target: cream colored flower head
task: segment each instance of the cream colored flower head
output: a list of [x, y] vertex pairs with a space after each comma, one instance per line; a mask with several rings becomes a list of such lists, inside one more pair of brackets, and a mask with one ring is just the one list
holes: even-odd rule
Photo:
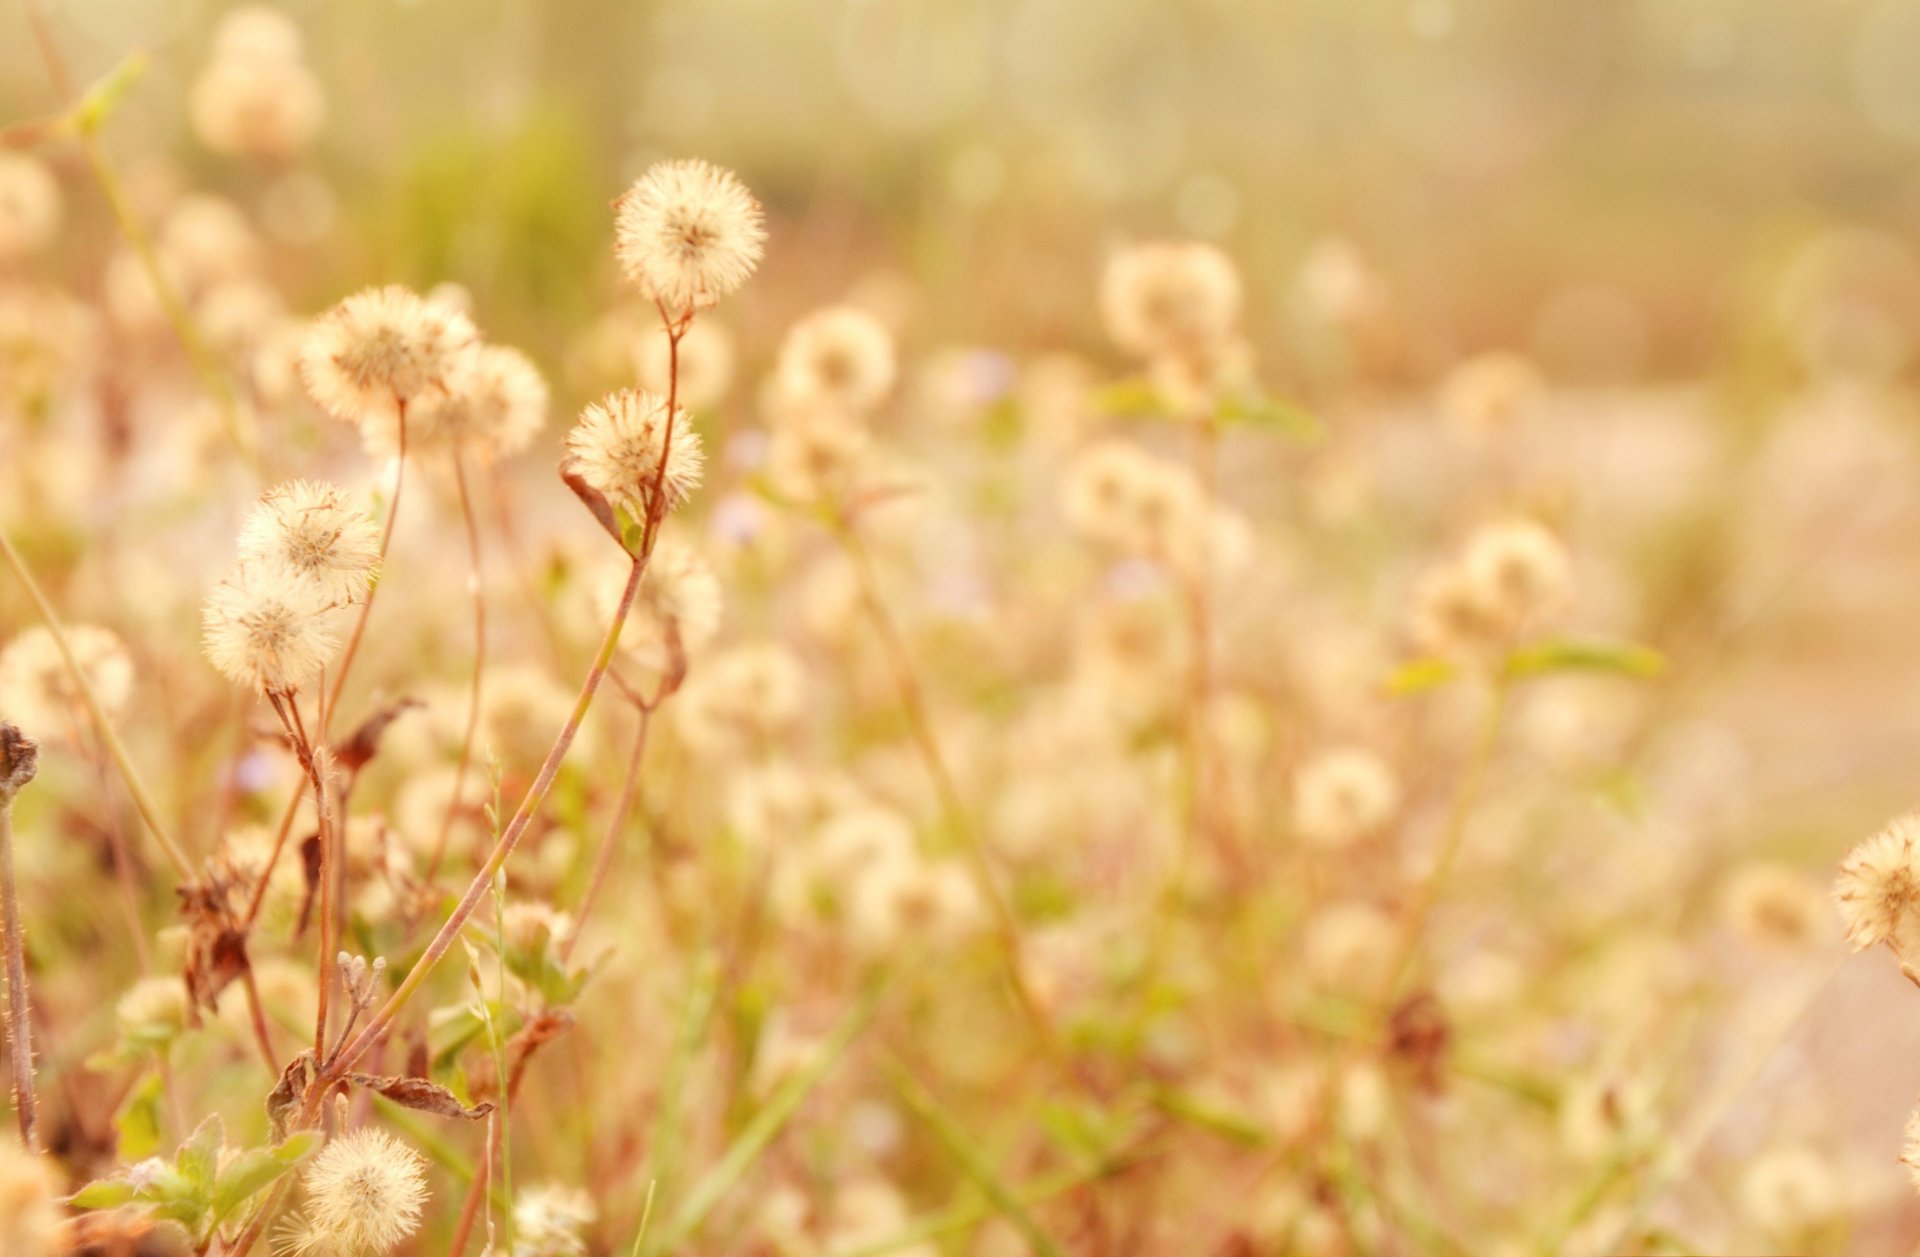
[[229, 680], [265, 693], [294, 692], [312, 680], [331, 655], [337, 643], [326, 621], [334, 606], [320, 584], [281, 564], [255, 563], [240, 566], [210, 594], [203, 616], [204, 648], [210, 660]]
[[1462, 569], [1475, 595], [1494, 616], [1516, 625], [1556, 611], [1569, 598], [1572, 587], [1570, 564], [1565, 546], [1550, 532], [1532, 521], [1516, 520], [1484, 526], [1469, 538], [1462, 560]]
[[1296, 831], [1309, 843], [1328, 848], [1344, 847], [1384, 826], [1399, 807], [1400, 787], [1390, 768], [1374, 753], [1360, 748], [1339, 748], [1319, 754], [1302, 765], [1295, 778], [1293, 815]]
[[699, 483], [705, 466], [700, 436], [690, 428], [684, 409], [678, 409], [669, 421], [666, 401], [656, 395], [636, 390], [622, 390], [588, 406], [567, 438], [567, 448], [586, 482], [611, 501], [643, 517], [647, 515], [657, 477], [665, 500], [661, 509], [669, 509], [686, 498]]
[[417, 1231], [426, 1194], [424, 1161], [418, 1154], [387, 1132], [366, 1126], [337, 1136], [315, 1156], [302, 1177], [307, 1199], [302, 1219], [282, 1237], [282, 1251], [301, 1257], [340, 1254], [368, 1257], [384, 1256]]
[[858, 307], [841, 305], [822, 308], [800, 320], [787, 334], [780, 351], [777, 372], [778, 386], [788, 399], [798, 402], [817, 402], [859, 413], [869, 412], [886, 398], [897, 375], [892, 339], [877, 319]]
[[54, 236], [61, 218], [61, 195], [55, 178], [39, 160], [24, 153], [0, 148], [0, 262], [16, 260], [39, 250]]
[[[67, 729], [85, 727], [82, 699], [52, 633], [41, 625], [23, 630], [0, 654], [0, 717], [44, 741]], [[93, 694], [109, 718], [116, 716], [126, 704], [133, 681], [133, 664], [119, 638], [108, 629], [77, 623], [65, 629], [68, 645]]]
[[208, 148], [225, 155], [267, 158], [285, 157], [306, 147], [317, 133], [324, 118], [325, 104], [321, 85], [303, 63], [301, 34], [293, 22], [277, 11], [263, 6], [248, 6], [229, 11], [217, 29], [209, 61], [191, 87], [190, 107], [195, 133]]
[[761, 206], [732, 172], [697, 159], [663, 162], [650, 168], [617, 202], [616, 256], [626, 274], [647, 298], [658, 302], [669, 316], [678, 317], [713, 304], [742, 285], [753, 272], [762, 255], [766, 235]]
[[1100, 295], [1102, 313], [1110, 336], [1121, 348], [1143, 358], [1208, 351], [1228, 340], [1237, 328], [1242, 300], [1241, 280], [1231, 261], [1216, 247], [1199, 242], [1153, 242], [1126, 247], [1113, 254], [1103, 276]]
[[[671, 537], [662, 540], [651, 555], [631, 612], [634, 623], [621, 641], [621, 648], [640, 657], [652, 666], [665, 667], [669, 623], [677, 634], [681, 648], [689, 657], [711, 644], [719, 629], [723, 599], [721, 584], [711, 564], [699, 550]], [[630, 566], [620, 559], [607, 567], [593, 593], [602, 621], [618, 607]]]
[[1843, 861], [1833, 891], [1848, 937], [1856, 952], [1885, 942], [1905, 961], [1920, 941], [1920, 814], [1910, 813], [1897, 818], [1878, 833], [1855, 847]]
[[317, 404], [338, 419], [360, 425], [392, 421], [401, 405], [408, 408], [410, 427], [461, 385], [464, 373], [472, 368], [476, 331], [467, 316], [396, 285], [369, 289], [349, 297], [314, 323], [301, 350], [300, 375]]
[[242, 563], [283, 566], [317, 584], [331, 604], [338, 605], [356, 604], [366, 599], [380, 562], [380, 535], [373, 519], [354, 505], [344, 490], [326, 482], [290, 481], [268, 490], [248, 517], [241, 531], [239, 549]]
[[[475, 351], [468, 370], [462, 373], [444, 401], [434, 410], [431, 423], [423, 426], [418, 443], [409, 431], [410, 449], [454, 448], [488, 463], [523, 452], [546, 423], [550, 396], [546, 381], [528, 356], [509, 346], [481, 345]], [[370, 453], [377, 457], [395, 456], [397, 431], [392, 425], [373, 425], [362, 429]]]

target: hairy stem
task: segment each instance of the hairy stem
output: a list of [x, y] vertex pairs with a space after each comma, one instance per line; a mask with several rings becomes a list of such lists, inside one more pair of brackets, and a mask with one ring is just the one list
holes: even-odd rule
[[12, 725], [0, 724], [0, 913], [4, 913], [4, 939], [7, 992], [6, 1027], [16, 1113], [23, 1142], [30, 1151], [38, 1151], [36, 1128], [37, 1123], [30, 1007], [25, 969], [23, 931], [13, 862], [11, 809], [16, 792], [34, 777], [37, 765], [37, 746]]
[[380, 585], [386, 574], [386, 561], [394, 533], [404, 485], [408, 443], [407, 404], [405, 400], [396, 398], [398, 434], [394, 485], [385, 520], [378, 554], [380, 579], [375, 580], [361, 606], [341, 657], [338, 669], [330, 688], [326, 688], [318, 734], [320, 741], [326, 742], [329, 724], [340, 703], [342, 692], [361, 643]]
[[460, 807], [479, 726], [487, 639], [486, 602], [483, 583], [481, 541], [462, 453], [456, 448], [453, 459], [458, 496], [464, 522], [469, 558], [468, 584], [473, 606], [474, 658], [466, 723], [457, 765], [453, 789], [442, 818], [425, 876], [427, 882], [432, 883], [439, 871], [454, 820]]
[[562, 944], [560, 954], [563, 962], [570, 959], [584, 924], [596, 901], [611, 867], [620, 836], [624, 833], [637, 796], [640, 773], [651, 725], [652, 711], [651, 707], [640, 707], [634, 742], [620, 796], [613, 816], [603, 836], [591, 875], [575, 917], [574, 928]]

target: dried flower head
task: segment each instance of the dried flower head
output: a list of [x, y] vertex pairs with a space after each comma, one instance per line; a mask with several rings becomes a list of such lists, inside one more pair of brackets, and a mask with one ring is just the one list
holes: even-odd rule
[[227, 13], [216, 31], [211, 57], [192, 87], [190, 105], [195, 132], [210, 149], [227, 155], [266, 158], [284, 157], [305, 147], [319, 130], [326, 109], [320, 84], [303, 63], [300, 30], [278, 10], [250, 5]]
[[1296, 829], [1304, 840], [1324, 848], [1344, 847], [1385, 825], [1399, 806], [1399, 784], [1386, 764], [1370, 751], [1356, 748], [1341, 748], [1322, 753], [1303, 764], [1295, 777], [1294, 820]]
[[1545, 387], [1538, 369], [1525, 358], [1513, 353], [1495, 352], [1472, 358], [1453, 368], [1440, 387], [1440, 408], [1445, 423], [1459, 436], [1470, 439], [1482, 439], [1511, 428], [1537, 402]]
[[308, 579], [322, 590], [328, 602], [337, 605], [355, 604], [366, 598], [380, 563], [380, 535], [374, 520], [351, 503], [344, 489], [324, 482], [294, 481], [280, 484], [264, 494], [243, 525], [238, 546], [243, 564], [280, 565]]
[[585, 1230], [599, 1216], [591, 1198], [585, 1191], [549, 1182], [528, 1189], [518, 1194], [513, 1213], [515, 1240], [514, 1257], [578, 1257], [586, 1252]]
[[[480, 345], [445, 400], [432, 413], [432, 421], [421, 429], [417, 445], [412, 431], [408, 432], [411, 448], [422, 450], [459, 447], [464, 453], [490, 463], [523, 451], [546, 424], [550, 395], [540, 371], [524, 353], [507, 346]], [[389, 425], [375, 425], [362, 429], [370, 452], [377, 457], [395, 456], [396, 430]]]
[[1567, 599], [1571, 590], [1570, 567], [1566, 549], [1555, 535], [1532, 521], [1514, 520], [1482, 527], [1469, 538], [1462, 559], [1462, 569], [1479, 602], [1497, 617], [1516, 626], [1554, 611]]
[[677, 409], [670, 421], [663, 398], [637, 390], [622, 390], [586, 407], [567, 439], [567, 447], [587, 483], [611, 501], [644, 516], [648, 511], [657, 477], [665, 500], [662, 509], [668, 509], [685, 499], [701, 481], [704, 459], [699, 433], [692, 431], [684, 409]]
[[291, 693], [313, 679], [337, 645], [325, 620], [334, 605], [320, 584], [280, 564], [257, 563], [240, 566], [211, 593], [203, 615], [204, 648], [210, 660], [230, 681], [268, 693]]
[[840, 410], [809, 408], [786, 418], [774, 428], [768, 450], [768, 477], [777, 493], [800, 504], [822, 504], [846, 501], [854, 496], [875, 468], [877, 458], [871, 434], [863, 425]]
[[63, 1190], [51, 1159], [29, 1151], [12, 1137], [0, 1137], [0, 1251], [16, 1257], [49, 1257], [69, 1249], [58, 1243], [65, 1212], [58, 1203]]
[[1850, 942], [1857, 952], [1884, 942], [1905, 960], [1920, 941], [1920, 814], [1911, 813], [1892, 820], [1883, 830], [1856, 846], [1843, 861], [1833, 891]]
[[[70, 728], [82, 727], [82, 698], [52, 633], [41, 625], [23, 630], [0, 654], [0, 716], [47, 739]], [[93, 694], [110, 719], [124, 707], [133, 681], [133, 664], [118, 637], [105, 628], [77, 623], [64, 629], [68, 645]]]
[[364, 290], [347, 298], [314, 323], [301, 350], [300, 372], [312, 398], [327, 412], [344, 421], [362, 425], [392, 419], [404, 405], [411, 416], [421, 418], [461, 384], [461, 375], [471, 368], [476, 339], [472, 322], [463, 314], [395, 285]]
[[1237, 324], [1242, 296], [1239, 275], [1226, 255], [1211, 245], [1195, 242], [1159, 242], [1134, 245], [1120, 250], [1110, 260], [1103, 275], [1100, 300], [1108, 332], [1120, 347], [1143, 358], [1204, 352], [1230, 338]]
[[744, 283], [761, 259], [765, 238], [762, 207], [732, 172], [697, 159], [656, 163], [617, 202], [616, 255], [623, 269], [645, 295], [675, 317], [711, 305]]
[[417, 1230], [426, 1194], [424, 1163], [420, 1155], [385, 1131], [364, 1126], [336, 1137], [311, 1161], [303, 1176], [307, 1199], [304, 1215], [308, 1234], [338, 1248], [316, 1248], [305, 1251], [354, 1253], [373, 1257], [387, 1253]]
[[1832, 930], [1831, 911], [1820, 884], [1789, 865], [1757, 861], [1743, 866], [1730, 875], [1722, 894], [1722, 911], [1729, 925], [1743, 937], [1755, 942], [1786, 945], [1802, 945], [1819, 941]]
[[37, 251], [51, 239], [58, 227], [61, 215], [61, 199], [58, 185], [53, 176], [39, 160], [27, 154], [0, 148], [0, 263], [16, 260]]
[[841, 305], [819, 309], [793, 325], [782, 344], [777, 369], [778, 386], [788, 399], [798, 402], [816, 402], [858, 413], [869, 411], [882, 401], [894, 383], [896, 369], [893, 344], [885, 328], [872, 315], [857, 307]]

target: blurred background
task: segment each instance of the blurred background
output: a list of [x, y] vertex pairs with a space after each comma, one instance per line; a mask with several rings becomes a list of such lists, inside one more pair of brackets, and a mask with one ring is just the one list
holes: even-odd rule
[[[1920, 302], [1920, 268], [1896, 229], [1920, 213], [1920, 10], [1905, 0], [1633, 0], [1568, 6], [1519, 0], [1002, 0], [783, 0], [297, 3], [281, 6], [307, 30], [309, 63], [326, 87], [329, 118], [317, 150], [278, 178], [201, 153], [187, 161], [194, 185], [270, 198], [280, 236], [317, 254], [315, 303], [374, 275], [427, 283], [457, 272], [516, 338], [582, 314], [597, 296], [587, 277], [606, 273], [604, 202], [657, 156], [697, 153], [737, 168], [784, 222], [769, 264], [796, 300], [825, 299], [857, 268], [909, 268], [921, 287], [921, 328], [942, 335], [1074, 343], [1090, 338], [1086, 300], [1104, 236], [1178, 233], [1219, 241], [1253, 278], [1253, 329], [1275, 340], [1298, 283], [1356, 287], [1375, 274], [1391, 294], [1392, 318], [1371, 346], [1370, 375], [1422, 379], [1464, 352], [1498, 345], [1530, 351], [1557, 377], [1654, 378], [1718, 368], [1776, 328], [1780, 279], [1796, 263], [1835, 272], [1863, 290], [1848, 317], [1875, 321], [1875, 352], [1901, 360]], [[155, 56], [150, 78], [112, 130], [116, 150], [188, 152], [184, 99], [221, 5], [90, 0], [49, 6], [64, 47], [83, 82], [138, 47]], [[50, 89], [18, 5], [0, 14], [0, 110], [12, 119], [47, 110]]]

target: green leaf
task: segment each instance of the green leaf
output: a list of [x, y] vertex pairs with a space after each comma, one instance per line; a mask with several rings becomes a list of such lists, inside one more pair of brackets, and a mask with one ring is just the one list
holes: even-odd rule
[[1435, 657], [1422, 657], [1404, 663], [1387, 676], [1382, 687], [1388, 696], [1403, 697], [1423, 693], [1448, 684], [1459, 675], [1459, 667], [1450, 661]]
[[136, 1190], [132, 1184], [124, 1179], [116, 1178], [95, 1181], [84, 1187], [70, 1198], [69, 1203], [74, 1207], [83, 1210], [116, 1208], [135, 1200]]
[[1519, 648], [1507, 657], [1504, 667], [1508, 677], [1522, 678], [1563, 671], [1594, 671], [1641, 678], [1657, 676], [1666, 668], [1665, 658], [1656, 649], [1635, 643], [1597, 640], [1552, 639]]
[[1225, 426], [1242, 425], [1272, 429], [1281, 435], [1305, 442], [1318, 441], [1326, 435], [1326, 427], [1318, 417], [1297, 404], [1259, 392], [1223, 399], [1216, 412], [1216, 421]]
[[1165, 415], [1167, 407], [1149, 380], [1143, 377], [1133, 377], [1106, 385], [1096, 390], [1090, 399], [1093, 408], [1099, 413], [1119, 417], [1149, 417]]
[[326, 1136], [319, 1130], [309, 1129], [297, 1132], [272, 1148], [272, 1155], [284, 1164], [290, 1166], [297, 1164], [322, 1146]]
[[232, 1157], [218, 1179], [212, 1195], [212, 1216], [216, 1224], [230, 1216], [248, 1200], [288, 1171], [292, 1166], [279, 1160], [270, 1148], [250, 1148]]
[[218, 1114], [207, 1116], [181, 1147], [175, 1157], [175, 1167], [184, 1177], [197, 1186], [211, 1189], [217, 1172], [220, 1151], [224, 1141], [224, 1129]]
[[144, 51], [136, 50], [126, 55], [115, 67], [89, 87], [74, 109], [72, 115], [74, 125], [83, 132], [91, 133], [99, 129], [119, 101], [145, 72], [149, 59]]
[[159, 1104], [163, 1089], [162, 1076], [155, 1070], [143, 1076], [130, 1092], [115, 1117], [115, 1127], [118, 1134], [117, 1153], [122, 1162], [132, 1163], [154, 1156], [160, 1145], [160, 1117]]

